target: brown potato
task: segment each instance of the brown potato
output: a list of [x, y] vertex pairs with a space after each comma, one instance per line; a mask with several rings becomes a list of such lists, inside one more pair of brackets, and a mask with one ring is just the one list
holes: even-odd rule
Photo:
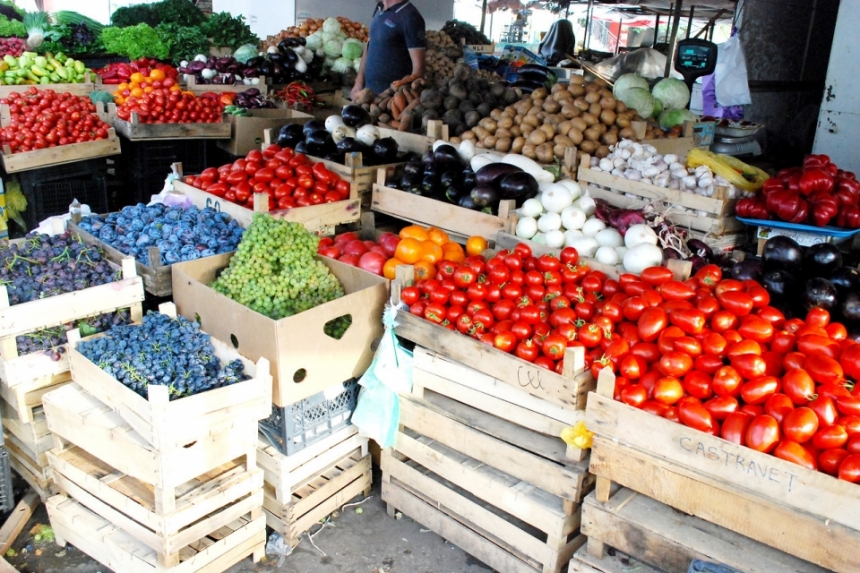
[[528, 142], [536, 146], [541, 145], [546, 142], [547, 138], [546, 134], [543, 130], [539, 129], [535, 129], [528, 137]]
[[526, 143], [526, 139], [522, 137], [516, 137], [513, 141], [511, 147], [511, 153], [517, 154], [521, 154]]
[[510, 129], [514, 124], [513, 118], [508, 116], [504, 116], [499, 118], [497, 127], [503, 129]]
[[574, 102], [574, 106], [582, 112], [587, 112], [590, 106], [584, 97], [578, 97]]
[[507, 153], [511, 149], [512, 143], [512, 139], [508, 137], [500, 137], [497, 141], [495, 146], [495, 150], [501, 152]]
[[616, 99], [610, 95], [608, 96], [603, 96], [600, 100], [600, 104], [602, 108], [609, 110], [614, 110], [617, 103]]
[[608, 147], [604, 145], [599, 147], [595, 150], [594, 155], [599, 159], [605, 158], [609, 155], [610, 151], [609, 147]]
[[599, 83], [595, 82], [592, 82], [584, 85], [585, 89], [588, 92], [598, 92], [600, 91], [602, 87]]
[[520, 125], [520, 129], [522, 133], [522, 135], [527, 137], [527, 136], [532, 132], [537, 128], [535, 126], [525, 122]]
[[499, 138], [511, 138], [512, 134], [510, 130], [502, 128], [498, 128], [495, 132], [494, 135]]
[[533, 100], [540, 99], [544, 99], [549, 95], [547, 90], [544, 88], [538, 88], [532, 92], [531, 96]]
[[552, 86], [551, 93], [551, 94], [555, 94], [562, 91], [566, 91], [566, 89], [564, 85], [560, 83], [556, 83], [556, 84]]
[[619, 100], [616, 101], [615, 111], [618, 113], [622, 113], [626, 111], [628, 109], [626, 105], [623, 101]]
[[569, 82], [569, 86], [582, 86], [585, 82], [585, 78], [581, 75], [576, 74], [570, 76]]
[[553, 93], [551, 97], [552, 100], [561, 103], [564, 101], [571, 100], [572, 102], [573, 97], [570, 93], [565, 90], [559, 91]]
[[546, 100], [544, 98], [540, 98], [538, 99], [533, 99], [532, 102], [532, 108], [538, 107], [542, 108], [543, 105]]
[[496, 136], [490, 136], [486, 137], [482, 142], [485, 148], [490, 149], [494, 149], [497, 143], [498, 139]]
[[578, 116], [581, 113], [580, 110], [571, 103], [569, 104], [565, 103], [562, 107], [561, 111], [561, 115], [568, 119], [571, 119]]
[[590, 154], [594, 152], [598, 146], [596, 142], [585, 140], [578, 146], [580, 151]]
[[557, 133], [564, 134], [565, 134], [569, 131], [571, 127], [571, 123], [569, 120], [565, 120], [557, 125], [556, 128]]
[[483, 142], [486, 138], [492, 135], [489, 131], [482, 127], [477, 126], [472, 129], [478, 140]]
[[585, 113], [581, 116], [586, 125], [588, 126], [592, 126], [598, 123], [598, 117], [590, 113]]
[[491, 133], [494, 133], [498, 126], [496, 121], [491, 118], [483, 118], [479, 123], [479, 125]]
[[554, 157], [553, 148], [552, 144], [545, 143], [536, 147], [536, 154], [538, 163], [549, 163], [553, 162]]
[[546, 123], [538, 128], [545, 133], [547, 141], [555, 137], [556, 132], [553, 126]]
[[498, 109], [492, 109], [490, 113], [490, 118], [496, 120], [498, 120], [502, 115], [502, 111]]
[[590, 127], [584, 131], [584, 136], [586, 140], [595, 142], [599, 140], [601, 135], [600, 130], [595, 127]]
[[584, 131], [590, 125], [584, 120], [582, 116], [571, 119], [570, 124], [571, 122], [571, 127], [580, 131]]
[[576, 128], [572, 128], [567, 134], [568, 138], [572, 141], [574, 145], [578, 146], [582, 142], [584, 138], [583, 132]]
[[545, 112], [549, 113], [554, 114], [560, 111], [561, 106], [558, 102], [551, 99], [545, 101], [542, 107]]
[[589, 108], [588, 112], [598, 118], [603, 110], [599, 103], [592, 103], [589, 107]]
[[574, 97], [578, 97], [583, 96], [586, 92], [585, 88], [581, 85], [575, 85], [571, 84], [568, 89], [569, 93]]
[[623, 128], [630, 128], [630, 123], [631, 125], [630, 119], [623, 115], [616, 115], [615, 123], [618, 127]]
[[556, 135], [552, 142], [556, 145], [562, 145], [566, 147], [574, 147], [575, 145], [571, 139], [566, 135], [562, 134], [560, 135]]
[[563, 159], [566, 151], [569, 148], [560, 144], [555, 144], [553, 147], [553, 153], [555, 158], [559, 159]]
[[522, 120], [521, 125], [530, 125], [536, 128], [540, 125], [540, 121], [536, 115], [530, 114], [525, 116]]
[[599, 117], [600, 121], [607, 126], [611, 126], [615, 124], [616, 118], [616, 114], [612, 109], [608, 108], [604, 108]]
[[605, 124], [601, 123], [596, 123], [593, 127], [599, 131], [601, 135], [605, 134], [607, 132], [608, 128]]
[[601, 95], [596, 91], [590, 91], [584, 96], [586, 101], [590, 104], [598, 103], [601, 99]]
[[530, 108], [527, 114], [528, 115], [533, 115], [531, 116], [537, 115], [537, 114], [542, 112], [543, 110], [541, 106], [537, 106], [535, 105]]
[[476, 136], [474, 132], [470, 130], [466, 131], [461, 134], [461, 139], [466, 140], [475, 140]]
[[510, 128], [510, 133], [515, 137], [520, 137], [523, 133], [519, 125], [515, 125]]
[[600, 140], [603, 144], [609, 146], [614, 145], [618, 143], [618, 138], [616, 134], [607, 132], [607, 133], [603, 134]]
[[521, 151], [522, 155], [531, 159], [537, 159], [536, 152], [536, 146], [529, 143], [525, 143]]

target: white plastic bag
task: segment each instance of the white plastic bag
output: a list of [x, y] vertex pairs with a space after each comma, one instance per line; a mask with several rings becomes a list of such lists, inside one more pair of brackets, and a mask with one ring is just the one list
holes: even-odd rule
[[180, 179], [175, 167], [171, 167], [171, 171], [166, 178], [164, 186], [162, 190], [159, 194], [151, 196], [151, 202], [147, 205], [162, 204], [168, 207], [176, 206], [187, 208], [193, 205], [190, 198], [174, 190], [173, 183], [175, 180]]
[[715, 74], [715, 87], [717, 103], [722, 107], [738, 106], [751, 104], [751, 97], [749, 87], [747, 69], [743, 50], [739, 36], [735, 35], [726, 42], [718, 46], [718, 53]]

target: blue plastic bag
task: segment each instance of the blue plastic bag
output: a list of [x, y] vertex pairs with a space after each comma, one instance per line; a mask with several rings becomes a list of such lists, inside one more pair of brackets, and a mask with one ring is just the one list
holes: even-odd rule
[[714, 564], [698, 560], [694, 560], [689, 567], [688, 573], [742, 573], [725, 565]]
[[395, 447], [400, 414], [398, 393], [409, 393], [412, 389], [412, 374], [413, 360], [412, 353], [401, 347], [394, 333], [397, 309], [389, 306], [384, 312], [383, 319], [385, 330], [370, 367], [358, 381], [362, 388], [358, 397], [358, 402], [351, 419], [353, 423], [359, 428], [360, 434], [375, 440], [382, 448]]

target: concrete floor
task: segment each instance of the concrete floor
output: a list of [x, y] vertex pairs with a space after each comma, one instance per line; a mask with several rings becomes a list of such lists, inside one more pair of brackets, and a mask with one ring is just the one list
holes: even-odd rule
[[[266, 573], [270, 572], [293, 573], [492, 573], [491, 569], [406, 516], [397, 520], [387, 517], [385, 506], [380, 497], [380, 475], [375, 471], [372, 498], [361, 505], [362, 513], [356, 513], [356, 507], [349, 507], [320, 532], [314, 536], [314, 542], [325, 555], [313, 547], [305, 536], [289, 557], [278, 567], [278, 556], [268, 555], [266, 561], [254, 564], [248, 558], [229, 569], [228, 573]], [[41, 504], [13, 546], [17, 556], [7, 557], [7, 561], [22, 573], [112, 573], [108, 569], [74, 548], [62, 549], [52, 542], [35, 542], [29, 532], [34, 525], [48, 523], [45, 507]]]

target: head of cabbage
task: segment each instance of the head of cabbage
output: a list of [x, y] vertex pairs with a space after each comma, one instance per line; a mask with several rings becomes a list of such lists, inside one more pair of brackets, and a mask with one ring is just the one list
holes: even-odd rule
[[669, 129], [681, 125], [686, 121], [696, 121], [696, 117], [691, 111], [684, 109], [679, 110], [667, 110], [662, 112], [659, 116], [659, 124], [662, 129]]
[[323, 24], [323, 31], [331, 33], [337, 33], [341, 32], [341, 24], [336, 18], [330, 17], [325, 20]]
[[623, 99], [618, 95], [631, 88], [640, 88], [649, 90], [649, 84], [644, 78], [634, 73], [628, 73], [620, 76], [616, 81], [613, 88], [613, 96], [619, 99]]
[[617, 97], [626, 104], [628, 108], [635, 109], [642, 118], [647, 119], [654, 115], [656, 105], [656, 101], [647, 88], [634, 87], [621, 92]]
[[343, 45], [342, 56], [350, 61], [360, 59], [363, 53], [364, 48], [362, 43], [354, 39], [348, 39]]
[[662, 102], [665, 110], [678, 110], [686, 108], [690, 100], [690, 92], [687, 86], [683, 81], [673, 78], [666, 78], [659, 81], [655, 86], [652, 92], [653, 96]]
[[321, 48], [324, 42], [323, 41], [322, 33], [318, 31], [310, 35], [306, 39], [306, 47], [310, 50], [314, 52]]
[[343, 44], [339, 41], [335, 40], [328, 40], [324, 45], [325, 53], [327, 57], [335, 59], [341, 56], [343, 48]]
[[239, 47], [234, 53], [233, 57], [239, 62], [243, 64], [247, 62], [250, 59], [258, 55], [258, 51], [256, 46], [250, 44], [246, 44]]

